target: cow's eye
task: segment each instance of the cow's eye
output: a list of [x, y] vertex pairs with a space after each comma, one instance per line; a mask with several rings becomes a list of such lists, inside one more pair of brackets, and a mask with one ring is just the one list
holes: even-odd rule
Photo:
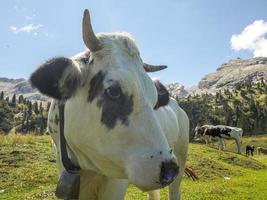
[[107, 96], [112, 99], [116, 99], [120, 98], [122, 93], [121, 88], [117, 85], [113, 85], [111, 86], [105, 90], [105, 92], [106, 96]]
[[81, 62], [85, 63], [83, 64], [88, 64], [89, 60], [90, 59], [86, 57], [82, 57], [84, 58], [81, 58]]
[[83, 64], [89, 64], [87, 63], [91, 64], [93, 61], [93, 59], [89, 57], [83, 57], [85, 58], [81, 58], [81, 62], [85, 63]]

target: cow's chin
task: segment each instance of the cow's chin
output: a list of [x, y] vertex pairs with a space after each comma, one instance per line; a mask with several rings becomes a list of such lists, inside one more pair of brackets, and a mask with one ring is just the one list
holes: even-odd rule
[[129, 182], [133, 184], [143, 191], [147, 191], [161, 188], [162, 187], [159, 180], [160, 180], [160, 165], [156, 162], [151, 161], [153, 160], [149, 160], [146, 158], [141, 159], [140, 158], [140, 156], [138, 160], [132, 159], [128, 164], [126, 168]]
[[163, 187], [158, 183], [147, 184], [132, 182], [134, 181], [129, 181], [130, 183], [134, 185], [141, 190], [141, 191], [146, 192], [153, 190], [159, 189]]
[[143, 191], [148, 191], [158, 189], [162, 187], [160, 183], [159, 182], [159, 177], [158, 173], [154, 173], [150, 171], [147, 171], [147, 173], [142, 173], [142, 171], [136, 170], [138, 171], [133, 171], [133, 173], [130, 173], [128, 177], [129, 182], [131, 183]]
[[111, 178], [122, 179], [128, 179], [128, 175], [126, 174], [124, 169], [123, 168], [118, 166], [119, 165], [113, 165], [113, 163], [109, 162], [108, 164], [101, 162], [101, 164], [95, 162], [97, 170], [93, 170], [96, 171], [98, 173]]

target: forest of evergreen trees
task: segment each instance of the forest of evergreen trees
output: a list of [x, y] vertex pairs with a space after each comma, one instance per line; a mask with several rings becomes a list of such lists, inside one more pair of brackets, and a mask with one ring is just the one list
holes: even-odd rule
[[3, 90], [0, 94], [0, 133], [7, 133], [12, 130], [15, 132], [24, 133], [29, 133], [42, 134], [46, 131], [47, 116], [50, 104], [51, 103], [47, 103], [44, 107], [42, 102], [34, 102], [30, 101], [23, 97], [23, 95], [19, 95], [18, 97], [14, 94], [11, 99], [5, 96]]
[[[187, 98], [177, 99], [180, 105], [186, 112], [190, 120], [190, 134], [193, 135], [194, 129], [197, 125], [210, 124], [214, 125], [221, 124], [240, 127], [244, 129], [244, 134], [260, 134], [267, 133], [267, 84], [263, 81], [257, 83], [244, 85], [237, 85], [234, 90], [228, 90], [220, 91], [214, 94], [189, 95]], [[46, 131], [47, 116], [50, 104], [42, 105], [45, 103], [39, 102], [33, 102], [28, 100], [21, 95], [19, 96], [14, 95], [11, 99], [5, 96], [4, 92], [0, 92], [0, 133], [7, 133], [11, 130], [21, 133], [29, 133], [42, 134]]]
[[243, 85], [237, 85], [234, 90], [226, 90], [220, 91], [215, 94], [204, 94], [192, 96], [190, 94], [187, 98], [178, 99], [179, 104], [186, 112], [190, 120], [190, 133], [192, 137], [194, 133], [194, 128], [198, 125], [202, 125], [206, 124], [217, 125], [219, 124], [232, 126], [239, 127], [243, 128], [245, 134], [262, 134], [267, 133], [267, 85], [262, 79], [262, 81], [255, 83]]

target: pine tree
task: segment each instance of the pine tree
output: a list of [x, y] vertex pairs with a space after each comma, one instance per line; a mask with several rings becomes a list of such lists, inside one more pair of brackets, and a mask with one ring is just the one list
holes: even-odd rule
[[7, 103], [8, 105], [9, 103], [9, 97], [7, 96], [5, 100]]
[[18, 102], [20, 104], [22, 104], [24, 100], [24, 99], [23, 95], [19, 95]]
[[27, 102], [28, 110], [29, 111], [27, 111], [29, 116], [33, 115], [32, 114], [32, 102], [30, 101]]
[[33, 105], [33, 110], [36, 115], [40, 114], [39, 113], [38, 103], [36, 102], [34, 102]]
[[14, 107], [16, 107], [16, 94], [13, 94], [11, 102], [11, 106]]
[[4, 98], [4, 93], [5, 92], [1, 91], [0, 96], [0, 100], [3, 100]]
[[42, 113], [43, 109], [42, 102], [40, 102], [39, 107], [39, 112]]

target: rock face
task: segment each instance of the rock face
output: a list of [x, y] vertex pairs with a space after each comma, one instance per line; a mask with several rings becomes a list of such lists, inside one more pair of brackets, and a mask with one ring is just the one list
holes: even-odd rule
[[170, 84], [167, 84], [166, 86], [169, 92], [172, 97], [177, 98], [184, 97], [188, 95], [188, 92], [187, 91], [182, 84], [178, 83], [174, 83]]
[[48, 101], [48, 98], [39, 93], [36, 89], [33, 89], [28, 81], [24, 79], [12, 79], [0, 77], [0, 91], [4, 91], [5, 96], [9, 96], [10, 97], [14, 94], [18, 95], [22, 95], [26, 98], [30, 100]]
[[212, 93], [224, 89], [230, 89], [234, 88], [238, 84], [246, 84], [259, 81], [262, 79], [267, 81], [267, 57], [258, 57], [250, 59], [241, 59], [239, 58], [230, 60], [228, 63], [223, 64], [214, 72], [207, 75], [200, 81], [196, 90], [191, 91], [197, 93], [206, 92], [210, 92]]

